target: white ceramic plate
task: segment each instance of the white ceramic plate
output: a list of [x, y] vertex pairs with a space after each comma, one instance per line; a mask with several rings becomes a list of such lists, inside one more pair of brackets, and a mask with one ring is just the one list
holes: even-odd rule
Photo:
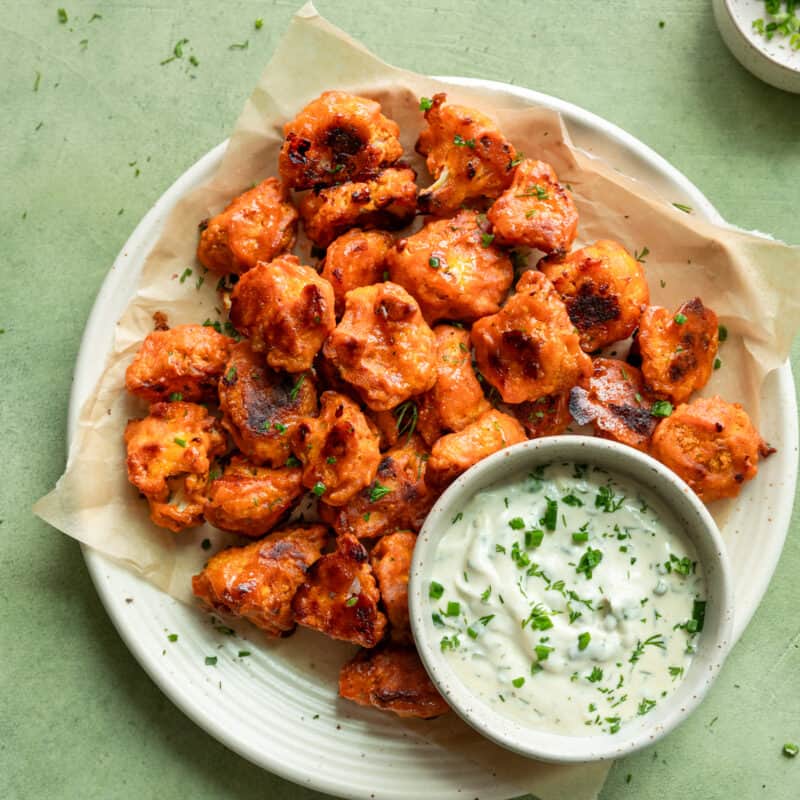
[[[336, 677], [349, 649], [303, 631], [267, 647], [258, 646], [258, 633], [247, 634], [250, 642], [216, 632], [203, 614], [170, 598], [95, 551], [85, 548], [84, 556], [101, 599], [125, 643], [153, 680], [189, 717], [224, 744], [256, 764], [300, 784], [342, 797], [444, 800], [475, 797], [496, 800], [519, 794], [518, 788], [460, 754], [458, 750], [429, 743], [392, 716], [336, 699]], [[723, 529], [735, 573], [736, 610], [735, 634], [738, 638], [761, 600], [778, 561], [790, 519], [797, 468], [797, 413], [792, 375], [788, 363], [769, 377], [762, 398], [762, 431], [766, 439], [778, 445], [778, 452], [764, 463], [757, 480], [748, 485]], [[69, 414], [69, 437], [76, 432], [79, 411], [99, 376], [112, 343], [115, 324], [135, 290], [139, 272], [177, 199], [212, 177], [224, 153], [224, 143], [210, 151], [176, 181], [138, 225], [115, 262], [100, 291], [86, 327], [76, 367]], [[683, 175], [642, 143], [606, 121], [575, 106], [536, 92], [489, 81], [447, 78], [452, 82], [489, 89], [500, 99], [511, 97], [557, 109], [565, 117], [576, 145], [650, 185], [671, 201], [689, 204], [698, 215], [715, 222], [723, 222], [708, 201]], [[217, 666], [206, 666], [204, 658], [217, 655]], [[167, 632], [179, 633], [179, 642], [168, 643]], [[253, 652], [249, 657], [237, 658], [239, 649]]]

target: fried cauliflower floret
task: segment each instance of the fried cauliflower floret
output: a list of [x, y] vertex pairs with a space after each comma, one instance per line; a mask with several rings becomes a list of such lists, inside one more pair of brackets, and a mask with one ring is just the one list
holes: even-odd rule
[[498, 243], [507, 246], [524, 246], [550, 253], [567, 251], [572, 245], [577, 234], [578, 216], [571, 193], [560, 184], [553, 168], [545, 162], [525, 158], [516, 168], [512, 184], [493, 204], [487, 213]]
[[262, 536], [275, 526], [303, 492], [300, 468], [271, 469], [257, 466], [239, 456], [235, 456], [220, 476], [211, 481], [207, 493], [208, 500], [204, 510], [205, 519], [217, 528], [255, 538]]
[[217, 332], [211, 327], [189, 324], [166, 330], [157, 330], [147, 336], [126, 371], [126, 389], [131, 393], [152, 402], [167, 400], [171, 395], [187, 401], [199, 401], [213, 397], [218, 379], [222, 374], [233, 343], [232, 339]]
[[429, 719], [448, 713], [449, 707], [437, 690], [426, 672], [414, 647], [389, 643], [374, 650], [362, 651], [342, 667], [339, 679], [339, 695], [363, 706], [371, 706], [384, 711], [390, 711], [401, 717], [414, 717]]
[[480, 319], [473, 325], [471, 336], [478, 366], [484, 378], [498, 390], [503, 400], [508, 403], [522, 403], [569, 390], [582, 376], [591, 373], [591, 360], [581, 349], [579, 340], [562, 301], [549, 281], [540, 272], [528, 271], [518, 281], [515, 293], [498, 313]]
[[705, 503], [738, 495], [744, 482], [757, 475], [759, 455], [763, 458], [774, 452], [761, 438], [742, 406], [716, 397], [700, 398], [688, 404], [682, 404], [669, 416], [658, 424], [652, 439], [651, 454], [685, 481]]
[[236, 445], [253, 463], [278, 468], [284, 466], [291, 455], [291, 436], [301, 420], [317, 413], [317, 394], [313, 377], [310, 372], [293, 375], [275, 372], [265, 365], [261, 356], [253, 351], [247, 340], [235, 344], [218, 386], [220, 409], [223, 413], [223, 426], [231, 435]]
[[380, 596], [366, 550], [354, 536], [345, 535], [338, 537], [335, 552], [323, 556], [311, 569], [304, 584], [300, 587], [292, 603], [295, 619], [299, 624], [319, 631], [335, 639], [343, 640], [369, 648], [374, 647], [383, 638], [387, 623], [386, 617], [378, 608]]
[[329, 186], [343, 181], [362, 180], [376, 174], [379, 170], [396, 162], [402, 155], [398, 124], [382, 115], [380, 103], [341, 91], [328, 91], [308, 104], [295, 118], [284, 125], [284, 141], [279, 158], [279, 171], [284, 182], [294, 189], [306, 189], [318, 186]]
[[334, 297], [332, 286], [310, 267], [302, 265], [294, 255], [286, 255], [268, 263], [263, 263], [243, 275], [235, 287], [231, 296], [231, 321], [237, 329], [250, 338], [253, 350], [264, 354], [268, 366], [294, 373], [308, 370], [325, 339], [335, 326]]
[[428, 464], [427, 474], [430, 485], [442, 488], [479, 461], [498, 451], [527, 439], [524, 429], [515, 418], [495, 409], [491, 409], [480, 416], [475, 422], [458, 432], [449, 434], [439, 439], [433, 446]]
[[147, 499], [150, 505], [152, 522], [175, 532], [202, 523], [206, 489], [211, 459], [225, 451], [226, 447], [225, 437], [217, 426], [217, 422], [204, 407], [186, 402], [151, 404], [148, 416], [143, 419], [128, 421], [124, 436], [127, 452], [127, 465], [128, 479]]
[[469, 331], [445, 324], [434, 328], [437, 344], [437, 380], [433, 387], [418, 399], [418, 430], [428, 444], [432, 444], [444, 431], [458, 431], [470, 424], [491, 407], [485, 396], [472, 366]]
[[354, 289], [346, 294], [345, 314], [325, 343], [323, 353], [338, 371], [339, 377], [354, 387], [368, 407], [376, 412], [392, 409], [412, 396], [429, 390], [436, 380], [436, 344], [434, 334], [425, 322], [416, 301], [402, 287], [390, 282]]
[[340, 535], [347, 533], [362, 538], [375, 538], [399, 529], [418, 530], [439, 494], [426, 485], [425, 478], [428, 454], [421, 440], [416, 436], [404, 436], [398, 444], [382, 456], [374, 479], [344, 506], [334, 507], [324, 502], [320, 504], [320, 517]]
[[646, 452], [658, 420], [652, 413], [652, 402], [646, 391], [640, 371], [622, 361], [612, 359], [598, 358], [593, 361], [593, 374], [571, 390], [569, 408], [576, 422], [581, 425], [592, 424], [596, 435], [619, 442]]
[[692, 392], [703, 388], [710, 378], [718, 348], [718, 318], [712, 310], [704, 306], [700, 297], [684, 302], [674, 314], [662, 307], [649, 307], [642, 316], [636, 343], [641, 359], [641, 369], [646, 385], [655, 395], [669, 398], [674, 403], [686, 402]]
[[559, 435], [565, 432], [572, 421], [569, 405], [570, 401], [570, 391], [544, 396], [536, 400], [513, 406], [511, 409], [515, 416], [525, 429], [529, 438], [538, 438], [549, 436]]
[[425, 213], [447, 216], [459, 209], [465, 202], [485, 197], [496, 198], [508, 187], [512, 180], [514, 163], [517, 158], [516, 150], [503, 136], [494, 121], [477, 110], [446, 102], [447, 94], [439, 93], [432, 98], [431, 106], [424, 112], [427, 126], [420, 135], [416, 144], [416, 151], [425, 157], [428, 170], [436, 181], [419, 195], [419, 207]]
[[564, 256], [551, 256], [540, 261], [539, 268], [551, 281], [564, 302], [571, 321], [580, 333], [581, 347], [587, 352], [593, 352], [614, 342], [627, 338], [634, 330], [649, 301], [649, 291], [642, 266], [619, 243], [609, 240], [602, 240]]
[[282, 253], [291, 249], [295, 243], [298, 213], [290, 201], [287, 189], [275, 178], [268, 178], [250, 190], [238, 196], [219, 214], [210, 219], [201, 233], [197, 251], [197, 258], [205, 267], [218, 273], [230, 273], [241, 274], [256, 266], [260, 262], [269, 262]]
[[394, 243], [391, 235], [383, 231], [365, 231], [356, 228], [345, 233], [333, 241], [328, 248], [322, 265], [321, 276], [329, 281], [334, 291], [337, 316], [341, 316], [344, 310], [346, 293], [353, 289], [383, 281], [386, 258]]
[[393, 641], [404, 642], [412, 642], [409, 618], [408, 593], [409, 575], [416, 538], [416, 533], [400, 530], [380, 538], [370, 554], [373, 571], [377, 580], [386, 613], [391, 626], [391, 637]]
[[407, 238], [399, 240], [387, 258], [391, 280], [401, 285], [417, 299], [427, 322], [431, 324], [441, 319], [472, 321], [488, 314], [496, 313], [507, 294], [514, 277], [513, 265], [508, 255], [495, 246], [482, 226], [482, 215], [470, 210], [462, 210], [453, 218], [430, 222], [417, 233]]
[[316, 189], [306, 194], [300, 202], [300, 211], [306, 235], [316, 246], [325, 248], [350, 228], [357, 227], [364, 229], [378, 228], [399, 229], [410, 223], [416, 213], [416, 196], [415, 171], [405, 166], [386, 168], [374, 177], [363, 181], [338, 184], [329, 188]]
[[295, 629], [291, 605], [294, 595], [305, 579], [309, 567], [319, 559], [328, 537], [327, 529], [321, 525], [295, 527], [273, 533], [261, 540], [245, 546], [225, 549], [212, 557], [201, 573], [192, 577], [192, 593], [211, 609], [245, 619], [275, 637], [287, 635]]
[[343, 506], [374, 479], [380, 462], [379, 437], [367, 421], [358, 405], [346, 396], [326, 390], [321, 396], [320, 411], [318, 418], [309, 418], [299, 423], [292, 437], [293, 450], [303, 465], [302, 483], [331, 506]]

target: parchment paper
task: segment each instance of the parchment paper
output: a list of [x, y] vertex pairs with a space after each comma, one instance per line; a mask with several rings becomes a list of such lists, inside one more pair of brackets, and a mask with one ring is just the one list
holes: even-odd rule
[[[645, 266], [653, 303], [674, 307], [697, 294], [717, 313], [730, 334], [719, 355], [724, 363], [703, 392], [742, 403], [757, 422], [759, 390], [766, 375], [784, 362], [800, 320], [800, 249], [731, 228], [713, 226], [674, 208], [668, 199], [573, 148], [559, 114], [514, 100], [499, 109], [490, 92], [451, 86], [387, 65], [321, 18], [309, 3], [297, 14], [238, 119], [219, 170], [210, 182], [179, 201], [144, 266], [138, 290], [116, 327], [113, 348], [102, 377], [82, 410], [65, 471], [54, 490], [35, 505], [34, 512], [55, 527], [124, 564], [176, 598], [191, 603], [190, 577], [210, 554], [198, 547], [202, 538], [212, 539], [212, 552], [233, 539], [207, 526], [175, 536], [150, 524], [147, 507], [126, 480], [122, 435], [127, 419], [146, 414], [146, 405], [124, 393], [124, 371], [143, 338], [153, 329], [153, 312], [166, 312], [170, 325], [220, 319], [215, 275], [206, 275], [194, 258], [200, 221], [220, 211], [232, 197], [276, 171], [283, 123], [325, 89], [344, 89], [380, 100], [385, 114], [399, 122], [406, 161], [418, 170], [420, 186], [430, 179], [413, 147], [423, 123], [417, 98], [445, 90], [451, 100], [475, 106], [495, 117], [519, 151], [552, 163], [562, 182], [570, 184], [580, 213], [579, 244], [602, 238], [617, 239], [632, 252], [649, 248]], [[494, 747], [461, 724], [441, 720], [429, 726], [410, 725], [418, 735], [464, 753], [466, 757], [493, 768], [543, 800], [596, 798], [609, 766], [556, 767], [536, 764]], [[711, 508], [719, 522], [726, 511], [724, 503]], [[189, 266], [194, 274], [182, 283], [178, 278]], [[307, 243], [300, 243], [298, 255], [308, 257]]]

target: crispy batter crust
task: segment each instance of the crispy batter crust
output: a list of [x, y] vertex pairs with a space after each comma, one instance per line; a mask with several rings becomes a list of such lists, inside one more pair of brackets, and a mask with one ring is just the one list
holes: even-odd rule
[[232, 292], [230, 317], [235, 327], [250, 338], [252, 349], [263, 354], [269, 366], [295, 373], [310, 369], [322, 343], [335, 326], [333, 287], [310, 267], [302, 265], [294, 255], [286, 255], [268, 263], [262, 263], [242, 276]]
[[284, 636], [295, 628], [291, 605], [295, 593], [305, 580], [308, 568], [319, 559], [328, 537], [327, 529], [322, 524], [304, 527], [295, 527], [273, 533], [262, 540], [243, 547], [228, 548], [214, 555], [200, 574], [194, 576], [192, 580], [193, 593], [212, 609], [246, 619], [272, 636]]
[[673, 313], [662, 307], [649, 307], [642, 316], [636, 343], [641, 359], [641, 368], [647, 387], [657, 396], [670, 398], [675, 404], [686, 401], [694, 391], [701, 389], [709, 380], [718, 348], [718, 320], [716, 314], [704, 305], [698, 296], [684, 303]]
[[238, 196], [219, 214], [210, 219], [201, 234], [197, 250], [197, 258], [205, 267], [218, 273], [230, 273], [241, 274], [253, 268], [259, 262], [269, 262], [282, 253], [291, 249], [295, 243], [298, 214], [289, 199], [287, 189], [275, 178], [268, 178], [252, 189]]
[[514, 147], [506, 140], [493, 120], [475, 109], [448, 103], [446, 93], [436, 93], [432, 99], [432, 106], [424, 112], [427, 126], [420, 135], [415, 150], [426, 158], [427, 168], [436, 181], [419, 194], [419, 207], [424, 212], [446, 217], [458, 210], [465, 202], [485, 197], [496, 198], [511, 184], [514, 163], [517, 157]]
[[698, 399], [688, 404], [680, 405], [670, 416], [659, 423], [653, 436], [651, 454], [683, 479], [706, 504], [722, 498], [738, 496], [743, 484], [757, 475], [759, 456], [764, 457], [775, 451], [763, 441], [740, 404], [730, 403], [719, 397]]
[[649, 301], [649, 291], [642, 266], [619, 243], [609, 240], [600, 241], [562, 257], [552, 256], [542, 260], [538, 266], [550, 280], [565, 303], [570, 319], [579, 332], [581, 345], [586, 352], [593, 352], [614, 342], [627, 338], [634, 330]]
[[370, 555], [373, 571], [376, 577], [387, 616], [391, 625], [391, 636], [393, 641], [412, 642], [409, 619], [408, 590], [409, 575], [416, 538], [416, 534], [410, 531], [399, 530], [381, 538], [372, 550]]
[[272, 469], [256, 466], [235, 455], [221, 476], [211, 481], [207, 494], [208, 500], [203, 512], [207, 521], [218, 528], [251, 537], [260, 537], [272, 529], [291, 508], [296, 500], [303, 492], [300, 468]]
[[484, 217], [475, 211], [463, 210], [451, 218], [430, 222], [417, 233], [398, 242], [387, 258], [391, 280], [401, 285], [418, 300], [425, 319], [430, 324], [442, 319], [471, 321], [498, 311], [513, 281], [513, 267], [509, 256], [492, 243]]
[[572, 196], [559, 182], [554, 169], [545, 162], [525, 158], [516, 168], [512, 184], [492, 205], [487, 214], [498, 243], [507, 246], [524, 246], [538, 249], [546, 253], [565, 252], [571, 247], [577, 234], [578, 216]]
[[641, 373], [638, 369], [619, 360], [599, 358], [593, 361], [593, 371], [591, 376], [583, 380], [579, 386], [572, 389], [569, 404], [572, 415], [578, 424], [585, 425], [591, 423], [596, 435], [619, 442], [646, 452], [658, 420], [651, 414], [652, 400], [645, 389]]
[[212, 398], [233, 344], [232, 339], [217, 332], [211, 327], [193, 324], [187, 324], [164, 330], [157, 330], [147, 336], [126, 371], [126, 388], [130, 393], [152, 402], [167, 400], [172, 394], [180, 394], [182, 399], [188, 401], [199, 401]]
[[479, 369], [486, 380], [497, 389], [506, 403], [520, 403], [567, 391], [591, 370], [591, 361], [583, 351], [563, 303], [550, 282], [540, 272], [528, 271], [518, 281], [515, 293], [498, 313], [478, 320], [472, 328], [471, 336]]
[[338, 506], [344, 505], [374, 480], [380, 461], [379, 437], [367, 421], [359, 406], [348, 397], [328, 390], [321, 397], [320, 415], [316, 418], [307, 418], [298, 425], [292, 437], [293, 450], [303, 465], [302, 479], [305, 486], [311, 489], [329, 505]]
[[299, 589], [292, 603], [296, 623], [319, 631], [333, 638], [343, 640], [369, 648], [373, 647], [383, 638], [387, 623], [386, 617], [378, 608], [380, 596], [369, 562], [368, 553], [354, 536], [345, 535], [338, 537], [336, 551], [322, 557], [311, 569], [304, 584]]
[[362, 651], [341, 669], [339, 681], [339, 695], [364, 706], [372, 706], [381, 710], [390, 711], [402, 717], [416, 717], [427, 719], [439, 716], [449, 711], [449, 707], [430, 680], [414, 648], [388, 644], [374, 650]]
[[310, 371], [295, 375], [275, 372], [264, 364], [262, 356], [254, 352], [248, 341], [242, 341], [234, 347], [219, 384], [220, 408], [224, 415], [222, 425], [231, 435], [237, 447], [255, 464], [264, 464], [277, 468], [284, 466], [291, 455], [291, 437], [300, 421], [317, 413], [317, 394], [314, 377]]
[[328, 91], [308, 104], [295, 118], [284, 125], [285, 138], [279, 158], [279, 170], [282, 178], [291, 188], [306, 189], [321, 186], [331, 186], [343, 181], [362, 180], [375, 175], [379, 170], [396, 162], [402, 155], [398, 125], [383, 115], [379, 103], [362, 97], [338, 91]]
[[434, 334], [425, 322], [416, 301], [401, 286], [388, 282], [348, 291], [344, 316], [324, 345], [323, 353], [338, 371], [339, 377], [353, 386], [370, 409], [380, 411], [392, 409], [412, 396], [428, 390], [436, 380], [436, 347]]

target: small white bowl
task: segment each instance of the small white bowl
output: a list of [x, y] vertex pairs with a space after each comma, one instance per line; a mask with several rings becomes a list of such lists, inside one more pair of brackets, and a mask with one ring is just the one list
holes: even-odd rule
[[[489, 456], [462, 475], [444, 492], [427, 517], [416, 544], [410, 576], [409, 599], [412, 628], [418, 651], [433, 682], [455, 711], [476, 730], [498, 744], [529, 758], [562, 764], [619, 758], [649, 745], [675, 728], [697, 707], [715, 679], [728, 652], [732, 640], [733, 600], [731, 575], [721, 536], [709, 512], [685, 483], [657, 461], [634, 449], [599, 438], [580, 436], [558, 436], [526, 441]], [[450, 525], [452, 519], [476, 493], [507, 476], [529, 471], [536, 466], [556, 462], [597, 465], [626, 478], [657, 495], [670, 509], [696, 548], [707, 584], [707, 605], [704, 628], [695, 656], [680, 686], [652, 712], [629, 721], [614, 735], [575, 736], [550, 733], [527, 726], [499, 714], [477, 698], [457, 677], [439, 648], [440, 633], [433, 624], [427, 595], [434, 564], [433, 558], [440, 534]]]
[[754, 20], [762, 18], [768, 21], [763, 0], [713, 0], [713, 8], [717, 26], [724, 41], [738, 61], [749, 71], [757, 77], [776, 88], [795, 93], [800, 93], [800, 52], [790, 49], [788, 38], [777, 35], [770, 41], [753, 29]]

